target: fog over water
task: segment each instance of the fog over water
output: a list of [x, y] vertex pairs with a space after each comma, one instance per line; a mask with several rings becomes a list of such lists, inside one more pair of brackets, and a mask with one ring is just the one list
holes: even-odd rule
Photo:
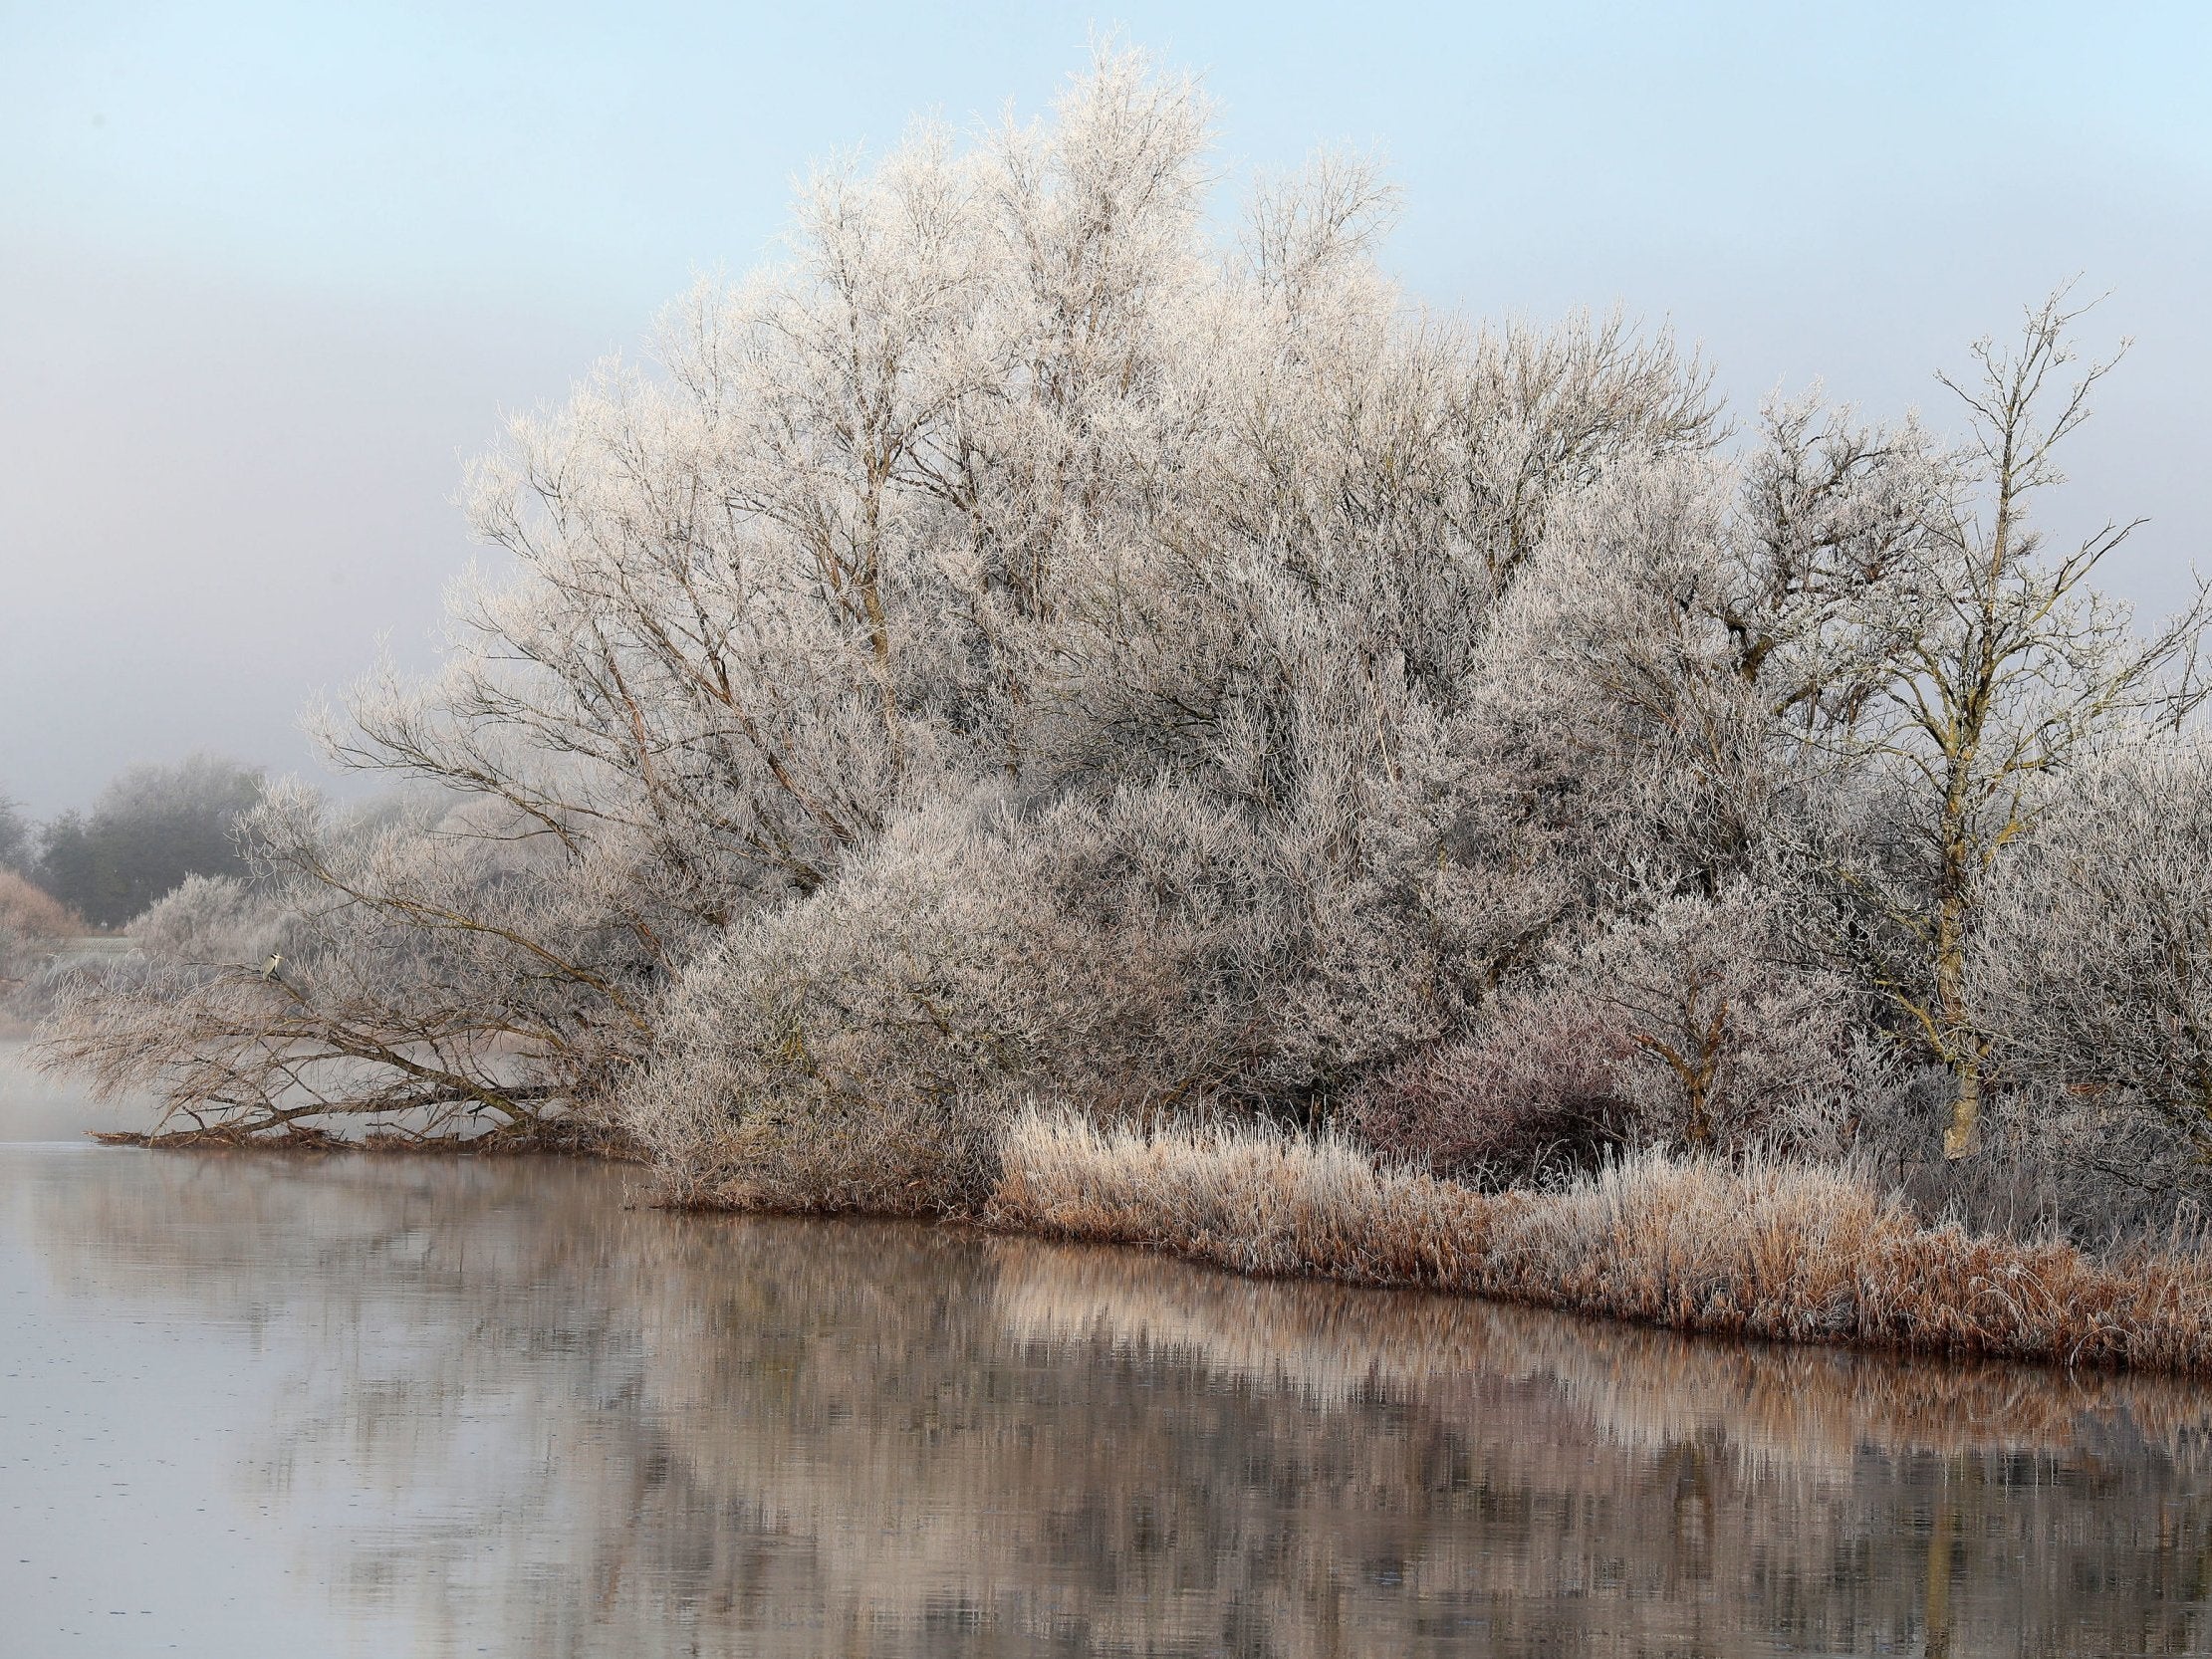
[[[605, 352], [637, 348], [655, 311], [702, 271], [742, 271], [772, 252], [796, 172], [859, 143], [880, 153], [912, 115], [1036, 114], [1083, 57], [1091, 13], [980, 5], [953, 15], [859, 3], [764, 14], [678, 5], [279, 8], [236, 1], [197, 8], [0, 6], [0, 786], [44, 814], [84, 802], [123, 765], [212, 746], [282, 769], [313, 765], [294, 720], [310, 694], [351, 681], [385, 634], [402, 662], [427, 662], [440, 586], [472, 557], [452, 501], [463, 458], [494, 440], [501, 412], [550, 399]], [[2200, 92], [2212, 16], [2197, 6], [1879, 5], [1801, 15], [1739, 1], [1682, 8], [1477, 6], [1383, 12], [1137, 5], [1111, 13], [1130, 39], [1204, 72], [1221, 108], [1223, 176], [1294, 164], [1318, 141], [1380, 148], [1407, 192], [1391, 262], [1419, 298], [1480, 316], [1622, 305], [1705, 343], [1739, 408], [1817, 375], [1880, 413], [1937, 399], [1929, 373], [2075, 270], [2113, 295], [2094, 332], [2139, 342], [2071, 462], [2078, 483], [2060, 524], [2146, 513], [2154, 524], [2112, 570], [2119, 590], [2163, 605], [2207, 550], [2200, 474], [2212, 349], [2200, 288], [2212, 260], [2212, 120]]]
[[140, 1100], [94, 1102], [79, 1083], [41, 1075], [27, 1063], [28, 1040], [0, 1035], [0, 1146], [16, 1143], [63, 1143], [81, 1146], [88, 1130], [142, 1130], [150, 1118], [151, 1102]]

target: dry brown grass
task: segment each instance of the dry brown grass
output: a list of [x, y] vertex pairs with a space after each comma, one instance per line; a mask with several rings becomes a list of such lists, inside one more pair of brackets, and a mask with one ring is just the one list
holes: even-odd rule
[[12, 930], [26, 938], [49, 943], [88, 932], [87, 924], [58, 900], [16, 872], [0, 868], [0, 931]]
[[1249, 1273], [1454, 1290], [1676, 1328], [1799, 1341], [2185, 1372], [2212, 1372], [2212, 1259], [2187, 1251], [2103, 1263], [2067, 1244], [2027, 1244], [1926, 1224], [1850, 1175], [1777, 1162], [1736, 1164], [1639, 1154], [1563, 1191], [1487, 1194], [1422, 1174], [1382, 1167], [1348, 1143], [1241, 1129], [1099, 1130], [1072, 1114], [1031, 1110], [1012, 1123], [1002, 1142], [1003, 1177], [986, 1213], [994, 1226], [1061, 1237], [1139, 1245]]

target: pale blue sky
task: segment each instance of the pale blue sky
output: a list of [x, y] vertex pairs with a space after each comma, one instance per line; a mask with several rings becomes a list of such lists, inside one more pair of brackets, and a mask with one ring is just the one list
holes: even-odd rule
[[838, 148], [884, 145], [918, 112], [965, 119], [1042, 107], [1103, 27], [1203, 73], [1221, 106], [1223, 178], [1295, 161], [1320, 141], [1378, 147], [1407, 192], [1390, 260], [1416, 294], [1477, 315], [1620, 304], [1703, 342], [1739, 401], [1815, 375], [1879, 410], [1936, 405], [1929, 370], [2076, 269], [2112, 294], [2095, 331], [2138, 341], [2078, 452], [2070, 513], [2153, 514], [2117, 585], [2156, 604], [2212, 550], [2198, 475], [2212, 430], [2212, 5], [1614, 5], [1339, 9], [1229, 5], [1059, 7], [22, 4], [0, 0], [0, 786], [45, 812], [86, 798], [117, 766], [208, 744], [286, 769], [306, 764], [292, 721], [305, 696], [366, 666], [378, 632], [421, 661], [440, 584], [471, 557], [450, 500], [462, 457], [492, 437], [500, 409], [553, 397], [602, 351], [628, 347], [695, 271], [754, 264], [782, 224], [791, 176]]

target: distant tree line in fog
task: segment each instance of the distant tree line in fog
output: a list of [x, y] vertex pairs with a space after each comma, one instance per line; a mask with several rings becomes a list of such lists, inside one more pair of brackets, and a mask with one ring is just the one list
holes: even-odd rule
[[40, 825], [14, 803], [0, 796], [0, 868], [34, 885], [90, 928], [119, 928], [191, 875], [243, 876], [247, 867], [235, 834], [239, 821], [260, 802], [264, 779], [259, 769], [202, 753], [173, 765], [136, 765], [111, 781], [88, 811], [67, 811]]

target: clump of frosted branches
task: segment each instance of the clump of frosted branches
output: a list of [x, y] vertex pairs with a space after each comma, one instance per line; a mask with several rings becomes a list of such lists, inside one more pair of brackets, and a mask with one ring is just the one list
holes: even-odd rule
[[594, 861], [552, 857], [501, 803], [420, 801], [383, 814], [336, 817], [308, 792], [279, 787], [245, 821], [255, 879], [191, 878], [133, 924], [138, 953], [67, 985], [41, 1051], [46, 1064], [83, 1071], [101, 1093], [157, 1092], [166, 1104], [156, 1131], [237, 1140], [352, 1124], [408, 1138], [573, 1134], [589, 1126], [577, 1117], [643, 1049], [655, 977], [665, 974], [640, 917], [624, 912], [637, 887], [633, 872]]
[[979, 1204], [995, 1175], [997, 1130], [1027, 1100], [1041, 1095], [1079, 1099], [1102, 1118], [1145, 1121], [1226, 1097], [1247, 1097], [1269, 1045], [1261, 1003], [1281, 974], [1250, 838], [1234, 822], [1166, 789], [1118, 792], [1097, 805], [1075, 798], [1027, 815], [997, 786], [906, 815], [831, 886], [732, 929], [691, 964], [667, 1005], [651, 1066], [625, 1088], [625, 1116], [685, 1201], [926, 1211]]

